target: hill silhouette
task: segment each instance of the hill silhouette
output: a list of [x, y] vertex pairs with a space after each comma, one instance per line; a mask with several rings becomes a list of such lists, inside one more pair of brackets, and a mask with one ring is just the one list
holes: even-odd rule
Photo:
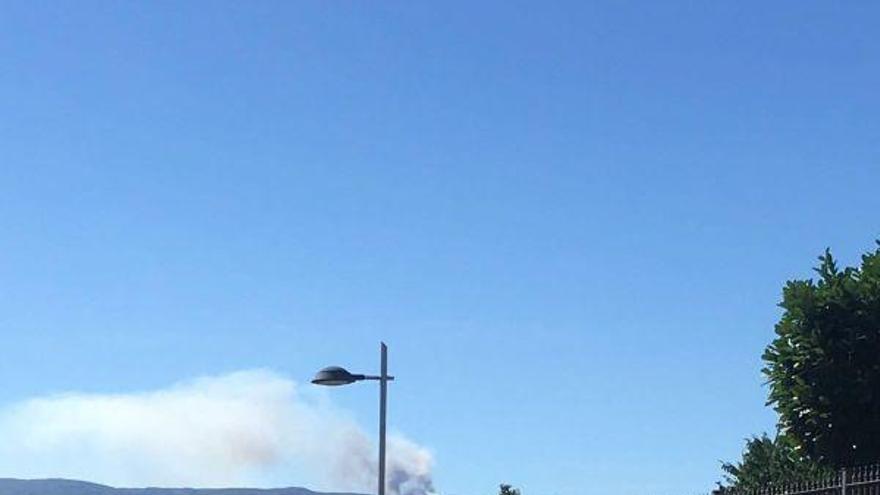
[[0, 478], [0, 495], [356, 495], [358, 494], [335, 492], [316, 492], [302, 487], [271, 488], [267, 489], [249, 488], [158, 488], [153, 487], [139, 488], [117, 488], [100, 484], [76, 480], [60, 479], [41, 479], [29, 480], [5, 478]]

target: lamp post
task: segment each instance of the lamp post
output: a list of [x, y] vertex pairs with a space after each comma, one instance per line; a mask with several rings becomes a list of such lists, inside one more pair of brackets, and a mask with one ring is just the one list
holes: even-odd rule
[[387, 346], [383, 341], [380, 348], [381, 354], [380, 376], [375, 376], [360, 374], [353, 374], [340, 366], [330, 366], [319, 371], [312, 380], [313, 385], [336, 386], [347, 385], [358, 381], [369, 380], [379, 381], [380, 387], [379, 432], [378, 495], [385, 495], [386, 429], [387, 385], [389, 381], [394, 380], [394, 376], [389, 376], [387, 372]]

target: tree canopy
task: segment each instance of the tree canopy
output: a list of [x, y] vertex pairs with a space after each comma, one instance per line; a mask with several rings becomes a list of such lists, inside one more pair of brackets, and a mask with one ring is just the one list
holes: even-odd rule
[[[755, 491], [763, 488], [816, 479], [831, 474], [828, 469], [821, 467], [805, 458], [797, 452], [796, 445], [789, 437], [778, 435], [772, 440], [766, 433], [747, 440], [742, 459], [739, 463], [724, 463], [722, 466], [728, 486], [741, 491]], [[726, 489], [722, 488], [716, 493], [724, 493]]]
[[840, 270], [828, 249], [819, 259], [818, 280], [792, 280], [785, 285], [781, 305], [784, 312], [775, 329], [776, 337], [763, 354], [770, 391], [768, 405], [772, 405], [779, 415], [779, 431], [793, 443], [793, 448], [806, 457], [824, 466], [837, 467], [880, 461], [880, 327], [880, 248], [862, 256], [861, 266]]
[[863, 255], [859, 265], [840, 269], [829, 250], [819, 257], [816, 280], [791, 280], [784, 285], [781, 306], [783, 313], [775, 328], [775, 338], [762, 355], [765, 365], [763, 371], [770, 387], [768, 402], [778, 414], [778, 433], [772, 440], [767, 434], [747, 440], [741, 462], [723, 464], [727, 486], [720, 486], [716, 493], [725, 493], [732, 488], [746, 491], [824, 477], [837, 468], [880, 462], [880, 316], [880, 247]]

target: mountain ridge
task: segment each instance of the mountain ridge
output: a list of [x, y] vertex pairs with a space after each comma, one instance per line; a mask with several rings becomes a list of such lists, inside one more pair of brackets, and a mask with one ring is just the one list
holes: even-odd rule
[[339, 492], [320, 492], [300, 487], [260, 488], [237, 487], [231, 488], [199, 488], [183, 487], [179, 488], [149, 487], [136, 488], [124, 487], [115, 487], [87, 481], [59, 478], [34, 479], [0, 478], [0, 495], [362, 495], [357, 493]]

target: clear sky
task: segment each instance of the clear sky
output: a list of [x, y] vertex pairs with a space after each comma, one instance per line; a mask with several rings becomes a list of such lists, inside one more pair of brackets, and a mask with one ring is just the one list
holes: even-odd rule
[[[782, 283], [806, 275], [826, 245], [849, 264], [875, 243], [880, 215], [880, 9], [875, 2], [267, 2], [6, 2], [0, 12], [0, 405], [64, 391], [115, 393], [161, 388], [183, 379], [264, 367], [303, 382], [326, 363], [374, 371], [380, 338], [391, 346], [391, 426], [435, 452], [437, 486], [447, 495], [489, 495], [504, 480], [521, 487], [526, 495], [690, 493], [708, 490], [720, 475], [719, 460], [737, 458], [745, 436], [774, 428], [774, 415], [764, 407], [760, 353], [771, 337]], [[327, 396], [374, 432], [376, 390], [363, 386], [330, 391]]]

